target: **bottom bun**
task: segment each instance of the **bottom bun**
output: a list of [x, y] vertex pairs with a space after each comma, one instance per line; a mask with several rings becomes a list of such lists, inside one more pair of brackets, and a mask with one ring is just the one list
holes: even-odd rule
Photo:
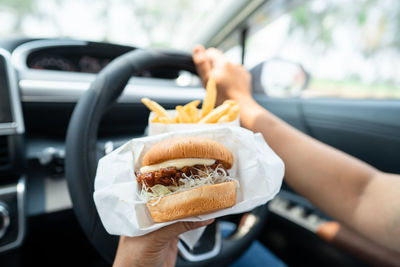
[[236, 202], [236, 182], [234, 181], [211, 185], [207, 185], [197, 188], [162, 197], [156, 205], [151, 205], [159, 200], [155, 199], [148, 202], [147, 206], [154, 221], [157, 222], [166, 222], [179, 219], [208, 213], [225, 208], [232, 207]]

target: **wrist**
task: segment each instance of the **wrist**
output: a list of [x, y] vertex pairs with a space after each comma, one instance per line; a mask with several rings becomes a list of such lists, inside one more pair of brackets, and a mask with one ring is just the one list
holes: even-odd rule
[[242, 95], [242, 96], [234, 98], [234, 100], [238, 103], [240, 107], [241, 113], [243, 112], [247, 114], [249, 114], [258, 113], [260, 109], [263, 109], [252, 97], [251, 95]]
[[141, 266], [140, 261], [141, 257], [137, 257], [142, 254], [141, 249], [142, 251], [142, 246], [141, 246], [131, 237], [121, 236], [119, 242], [117, 251], [113, 266], [114, 267], [135, 266]]
[[[234, 100], [241, 106], [245, 106], [249, 104], [253, 104], [256, 103], [254, 99], [252, 98], [251, 94], [249, 94], [241, 92], [229, 92], [231, 93], [227, 95], [227, 98], [230, 99]], [[232, 91], [234, 91], [233, 89]]]
[[261, 106], [252, 98], [250, 97], [251, 98], [246, 98], [238, 99], [237, 101], [240, 107], [240, 118], [241, 124], [242, 126], [251, 130], [256, 130], [254, 129], [255, 123], [255, 121], [259, 115], [267, 111]]

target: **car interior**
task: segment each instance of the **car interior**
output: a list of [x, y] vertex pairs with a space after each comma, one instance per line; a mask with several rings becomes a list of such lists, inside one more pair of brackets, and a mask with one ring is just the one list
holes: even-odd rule
[[[400, 28], [400, 3], [396, 1], [273, 0], [139, 1], [61, 1], [22, 0], [18, 1], [0, 1], [0, 21], [6, 25], [0, 32], [0, 266], [111, 266], [119, 238], [106, 232], [96, 211], [93, 196], [97, 160], [133, 138], [147, 136], [149, 111], [141, 102], [141, 97], [147, 97], [170, 109], [204, 97], [205, 93], [191, 57], [191, 49], [197, 44], [220, 49], [228, 59], [237, 64], [242, 64], [251, 72], [253, 97], [265, 108], [302, 132], [358, 158], [383, 171], [400, 174], [399, 154], [400, 148], [400, 46], [396, 36]], [[369, 240], [324, 213], [284, 183], [281, 190], [270, 202], [246, 213], [220, 217], [208, 228], [192, 250], [180, 241], [177, 266], [227, 266], [239, 258], [254, 241], [260, 242], [288, 266], [400, 266], [399, 254]], [[232, 227], [228, 236], [221, 233], [222, 227]], [[337, 226], [337, 231], [330, 235], [331, 225]]]

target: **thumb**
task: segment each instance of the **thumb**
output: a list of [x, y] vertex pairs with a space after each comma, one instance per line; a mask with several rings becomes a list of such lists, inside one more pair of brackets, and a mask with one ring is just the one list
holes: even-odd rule
[[204, 86], [205, 86], [208, 80], [210, 74], [211, 68], [210, 62], [208, 56], [206, 55], [206, 51], [204, 47], [200, 45], [198, 45], [193, 49], [193, 53], [192, 55], [193, 61], [195, 64], [197, 72], [201, 79]]
[[164, 239], [168, 240], [177, 236], [185, 232], [192, 230], [211, 224], [214, 220], [215, 219], [210, 219], [210, 220], [198, 222], [190, 222], [186, 221], [184, 222], [180, 222], [164, 227], [159, 230], [159, 236]]

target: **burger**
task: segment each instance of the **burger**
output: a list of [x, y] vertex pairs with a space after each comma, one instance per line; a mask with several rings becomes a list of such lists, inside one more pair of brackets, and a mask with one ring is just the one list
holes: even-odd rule
[[212, 212], [233, 206], [236, 202], [236, 180], [230, 177], [228, 171], [233, 166], [233, 155], [225, 146], [211, 139], [199, 137], [184, 137], [167, 139], [155, 144], [144, 154], [140, 170], [135, 172], [140, 190], [140, 197], [145, 201], [154, 222], [165, 222]]

